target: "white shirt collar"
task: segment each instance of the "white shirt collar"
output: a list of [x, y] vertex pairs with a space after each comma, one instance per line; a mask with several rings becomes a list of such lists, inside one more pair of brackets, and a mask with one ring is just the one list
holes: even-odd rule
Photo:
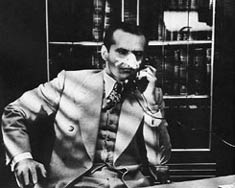
[[110, 76], [104, 71], [104, 79], [105, 93], [105, 97], [109, 96], [109, 95], [111, 92], [113, 88], [115, 83], [116, 83], [116, 80], [114, 79]]

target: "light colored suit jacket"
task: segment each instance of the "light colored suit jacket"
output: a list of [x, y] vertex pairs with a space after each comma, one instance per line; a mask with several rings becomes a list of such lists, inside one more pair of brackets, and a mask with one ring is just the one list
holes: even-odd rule
[[[31, 152], [30, 139], [26, 128], [42, 117], [54, 115], [53, 128], [55, 137], [49, 159], [47, 184], [42, 187], [64, 187], [90, 169], [93, 164], [96, 143], [101, 111], [103, 90], [103, 72], [99, 70], [84, 70], [82, 71], [62, 71], [57, 78], [23, 94], [20, 98], [7, 106], [3, 115], [2, 122], [3, 138], [7, 150], [8, 164], [15, 155], [25, 152]], [[169, 136], [166, 127], [167, 123], [163, 120], [159, 125], [154, 126], [154, 121], [148, 122], [145, 121], [145, 114], [140, 105], [141, 97], [137, 94], [128, 95], [124, 101], [122, 106], [116, 139], [113, 163], [114, 167], [126, 170], [123, 177], [124, 181], [131, 187], [135, 187], [135, 179], [139, 175], [131, 173], [140, 167], [142, 157], [139, 148], [137, 133], [144, 132], [148, 154], [146, 154], [151, 164], [155, 165], [164, 163], [169, 159], [171, 146]], [[159, 99], [159, 107], [162, 111], [163, 104], [161, 89], [156, 88], [156, 95]]]

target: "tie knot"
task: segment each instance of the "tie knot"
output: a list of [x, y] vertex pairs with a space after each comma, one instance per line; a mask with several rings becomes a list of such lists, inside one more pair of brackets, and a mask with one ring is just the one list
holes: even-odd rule
[[119, 93], [123, 93], [122, 92], [124, 88], [123, 84], [122, 83], [116, 82], [113, 88], [113, 90], [114, 90]]
[[108, 97], [106, 99], [106, 104], [104, 109], [109, 109], [113, 107], [118, 103], [121, 101], [122, 95], [124, 88], [123, 84], [118, 82], [117, 81], [114, 85], [112, 90]]

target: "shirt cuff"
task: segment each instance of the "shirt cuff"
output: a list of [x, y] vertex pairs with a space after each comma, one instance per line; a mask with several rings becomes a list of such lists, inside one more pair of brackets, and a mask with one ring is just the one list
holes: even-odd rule
[[19, 154], [15, 156], [11, 162], [10, 167], [11, 165], [11, 170], [13, 173], [15, 165], [20, 161], [26, 159], [33, 159], [32, 154], [29, 152], [25, 152], [20, 154]]
[[160, 110], [156, 111], [158, 112], [153, 113], [151, 112], [147, 113], [145, 112], [144, 116], [145, 122], [146, 124], [152, 127], [158, 127], [162, 121], [163, 117], [162, 118], [162, 114]]

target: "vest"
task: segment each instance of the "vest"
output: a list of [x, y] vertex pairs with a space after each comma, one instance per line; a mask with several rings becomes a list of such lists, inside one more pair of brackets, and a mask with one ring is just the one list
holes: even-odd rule
[[113, 162], [114, 146], [115, 148], [116, 135], [118, 127], [118, 124], [121, 107], [121, 103], [118, 103], [116, 106], [108, 110], [101, 109], [101, 113], [100, 124], [99, 128], [98, 137], [96, 145], [95, 162], [96, 163], [107, 163], [111, 166]]

